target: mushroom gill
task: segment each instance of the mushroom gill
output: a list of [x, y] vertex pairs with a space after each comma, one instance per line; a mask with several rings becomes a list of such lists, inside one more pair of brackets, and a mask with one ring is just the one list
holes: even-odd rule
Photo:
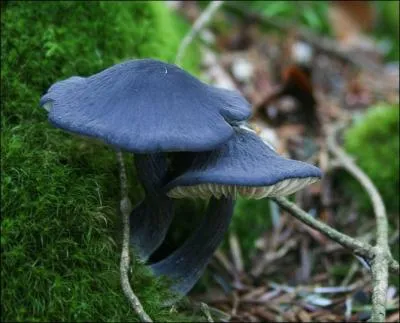
[[167, 195], [172, 198], [194, 198], [198, 197], [203, 198], [209, 198], [213, 196], [218, 199], [222, 197], [232, 197], [235, 199], [240, 196], [246, 198], [260, 199], [265, 197], [284, 196], [289, 195], [309, 185], [318, 181], [319, 177], [308, 177], [304, 178], [291, 178], [266, 186], [252, 186], [230, 185], [211, 183], [200, 184], [191, 186], [178, 186], [170, 190]]

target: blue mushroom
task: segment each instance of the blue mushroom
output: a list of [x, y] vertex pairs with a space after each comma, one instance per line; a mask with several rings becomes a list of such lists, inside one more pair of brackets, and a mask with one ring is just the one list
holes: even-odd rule
[[51, 124], [64, 130], [101, 140], [119, 149], [135, 153], [135, 166], [147, 196], [132, 212], [130, 219], [132, 242], [141, 258], [145, 261], [163, 241], [173, 216], [173, 201], [160, 190], [170, 174], [165, 152], [196, 152], [216, 149], [235, 134], [232, 126], [248, 118], [251, 112], [249, 103], [237, 92], [216, 88], [200, 81], [177, 66], [151, 59], [128, 60], [88, 77], [74, 76], [66, 80], [53, 84], [39, 102], [49, 112], [48, 117]]
[[156, 275], [168, 275], [174, 282], [171, 288], [179, 294], [184, 295], [191, 289], [200, 277], [214, 252], [221, 242], [230, 222], [232, 216], [234, 199], [240, 195], [244, 197], [257, 199], [267, 197], [288, 195], [318, 180], [322, 175], [318, 168], [302, 162], [281, 157], [267, 144], [252, 131], [243, 127], [237, 127], [234, 136], [222, 146], [212, 151], [197, 153], [190, 167], [184, 170], [182, 174], [168, 183], [165, 188], [167, 195], [174, 198], [197, 197], [210, 199], [205, 217], [202, 223], [185, 243], [169, 256], [150, 266]]
[[158, 262], [149, 266], [154, 274], [160, 276], [166, 276], [172, 280], [171, 290], [176, 293], [176, 298], [167, 302], [167, 304], [172, 303], [189, 292], [201, 276], [211, 257], [221, 242], [229, 226], [233, 213], [234, 203], [231, 197], [221, 198], [222, 199], [211, 198], [209, 202], [205, 216], [200, 225], [184, 243], [184, 244], [170, 255]]
[[240, 195], [244, 197], [257, 199], [268, 197], [288, 195], [320, 179], [322, 175], [320, 169], [312, 165], [299, 161], [285, 158], [280, 156], [251, 129], [244, 127], [236, 127], [235, 135], [223, 145], [217, 149], [206, 152], [197, 153], [190, 167], [186, 169], [184, 173], [168, 183], [165, 188], [168, 192], [167, 195], [174, 198], [178, 198], [198, 196], [205, 198], [213, 196], [217, 198]]
[[130, 243], [134, 246], [138, 257], [145, 261], [162, 242], [171, 223], [174, 212], [174, 204], [170, 197], [164, 194], [162, 188], [168, 168], [167, 161], [163, 153], [156, 153], [152, 154], [137, 154], [134, 159], [137, 171], [137, 177], [142, 184], [146, 197], [138, 206], [134, 208], [130, 216]]
[[117, 148], [134, 153], [137, 174], [145, 192], [145, 198], [135, 207], [130, 216], [131, 242], [143, 262], [162, 244], [171, 222], [174, 212], [173, 198], [198, 197], [209, 200], [205, 217], [187, 241], [170, 255], [150, 266], [155, 274], [168, 276], [174, 281], [172, 289], [182, 295], [187, 293], [196, 283], [227, 230], [232, 216], [235, 197], [240, 196], [254, 198], [288, 195], [319, 179], [322, 175], [319, 169], [309, 164], [281, 157], [252, 131], [244, 126], [243, 122], [249, 118], [251, 112], [249, 103], [237, 92], [216, 88], [201, 82], [177, 66], [151, 59], [133, 60], [118, 64], [90, 77], [74, 77], [55, 83], [41, 99], [40, 103], [49, 113], [49, 121], [55, 126], [74, 133], [99, 139]]

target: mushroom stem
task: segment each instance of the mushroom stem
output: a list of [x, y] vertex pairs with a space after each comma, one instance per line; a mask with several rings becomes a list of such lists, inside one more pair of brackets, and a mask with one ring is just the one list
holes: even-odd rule
[[146, 261], [150, 256], [161, 244], [164, 240], [169, 227], [172, 221], [174, 210], [173, 200], [164, 194], [161, 190], [167, 171], [167, 161], [164, 155], [160, 153], [152, 154], [139, 154], [135, 155], [135, 164], [137, 171], [137, 176], [143, 186], [146, 195], [144, 199], [135, 207], [130, 216], [130, 241], [139, 257], [142, 261]]
[[231, 197], [218, 199], [214, 198], [210, 199], [206, 214], [201, 224], [191, 236], [187, 239], [185, 243], [168, 257], [150, 266], [150, 267], [157, 276], [164, 275], [173, 280], [171, 289], [181, 295], [188, 293], [201, 276], [204, 270], [215, 251], [223, 239], [224, 235], [227, 230], [232, 217], [234, 204]]

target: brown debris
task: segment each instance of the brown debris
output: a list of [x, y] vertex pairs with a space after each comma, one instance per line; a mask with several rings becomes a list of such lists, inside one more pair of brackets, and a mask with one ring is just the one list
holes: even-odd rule
[[[335, 190], [334, 183], [337, 166], [327, 151], [325, 128], [338, 120], [346, 120], [356, 112], [363, 113], [367, 107], [380, 101], [398, 102], [398, 70], [386, 69], [378, 58], [354, 62], [354, 56], [349, 57], [346, 49], [326, 46], [324, 41], [314, 38], [307, 42], [307, 34], [296, 32], [290, 27], [281, 28], [283, 35], [264, 34], [259, 27], [260, 19], [240, 21], [225, 17], [233, 29], [220, 35], [215, 35], [218, 54], [207, 48], [208, 58], [204, 71], [211, 82], [240, 90], [255, 108], [255, 112], [275, 109], [285, 122], [274, 122], [254, 112], [251, 122], [259, 134], [266, 132], [280, 154], [319, 165], [326, 175], [322, 181], [305, 189], [296, 196], [296, 202], [317, 218], [352, 236], [361, 236], [371, 240], [367, 235], [374, 225], [373, 219], [367, 219], [360, 223], [360, 216], [352, 205], [346, 205], [346, 220], [339, 216], [338, 209], [344, 202]], [[334, 322], [357, 321], [368, 319], [371, 311], [356, 303], [355, 294], [371, 295], [371, 285], [368, 272], [359, 260], [317, 231], [290, 217], [282, 209], [279, 213], [280, 224], [267, 230], [257, 239], [252, 259], [242, 251], [240, 237], [233, 233], [229, 236], [227, 250], [218, 249], [208, 270], [226, 280], [227, 288], [214, 281], [206, 293], [193, 296], [230, 315], [230, 322]], [[315, 102], [315, 109], [299, 109], [281, 93], [288, 80], [296, 80], [296, 91], [309, 94]], [[312, 48], [309, 76], [300, 70], [293, 56], [293, 49], [303, 40]], [[387, 322], [399, 322], [399, 314], [398, 310], [388, 313]], [[196, 6], [194, 2], [186, 7], [188, 17], [195, 16]], [[369, 17], [365, 25], [361, 19], [357, 32], [363, 33], [370, 24]], [[392, 308], [399, 307], [398, 295], [391, 298]], [[296, 110], [304, 119], [290, 119]], [[385, 71], [378, 77], [371, 70]], [[310, 123], [314, 113], [319, 123]], [[292, 91], [289, 96], [298, 100], [298, 95]], [[219, 22], [225, 18], [220, 13]], [[373, 68], [366, 67], [373, 61]], [[341, 3], [332, 6], [346, 6]]]

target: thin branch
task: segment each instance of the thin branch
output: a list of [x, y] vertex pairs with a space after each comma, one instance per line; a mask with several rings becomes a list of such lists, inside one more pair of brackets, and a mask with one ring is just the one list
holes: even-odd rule
[[206, 316], [207, 320], [207, 322], [214, 322], [214, 321], [210, 313], [210, 312], [209, 308], [207, 304], [202, 302], [201, 305], [201, 309], [205, 316]]
[[[293, 203], [282, 197], [275, 197], [270, 199], [274, 200], [280, 207], [281, 207], [287, 211], [293, 216], [302, 222], [311, 227], [322, 233], [334, 241], [358, 255], [369, 260], [374, 259], [376, 253], [376, 249], [372, 246], [368, 244], [341, 233], [328, 225], [316, 219], [297, 206]], [[399, 272], [399, 263], [391, 257], [389, 260], [389, 264], [391, 272], [398, 274]]]
[[186, 35], [180, 44], [176, 58], [175, 63], [176, 65], [180, 65], [186, 50], [189, 45], [194, 39], [199, 31], [211, 20], [213, 16], [216, 12], [222, 5], [225, 1], [211, 1], [207, 7], [198, 18], [193, 25], [190, 31]]
[[235, 269], [240, 273], [244, 271], [243, 259], [241, 250], [240, 243], [236, 234], [232, 232], [229, 236], [229, 242], [232, 259], [235, 266]]
[[366, 191], [371, 199], [376, 217], [377, 231], [377, 245], [382, 246], [389, 250], [388, 239], [388, 223], [384, 204], [380, 195], [375, 186], [367, 175], [354, 163], [352, 158], [346, 154], [344, 150], [339, 147], [335, 141], [335, 137], [337, 133], [344, 125], [339, 125], [332, 127], [329, 131], [329, 135], [327, 139], [328, 148], [340, 161], [343, 167], [357, 179]]
[[299, 220], [304, 223], [322, 233], [336, 242], [340, 244], [344, 247], [354, 251], [354, 253], [362, 257], [370, 259], [374, 257], [373, 247], [348, 236], [339, 232], [328, 225], [318, 220], [317, 220], [293, 203], [282, 197], [276, 197], [272, 198], [277, 204], [294, 216]]
[[293, 248], [296, 247], [298, 241], [294, 240], [290, 239], [292, 240], [287, 240], [287, 241], [278, 251], [265, 253], [262, 259], [258, 260], [257, 263], [253, 269], [252, 268], [251, 274], [256, 277], [259, 277], [263, 272], [266, 266], [271, 263], [281, 258], [286, 254]]
[[400, 270], [399, 264], [395, 259], [391, 258], [388, 261], [389, 270], [390, 272], [399, 274]]
[[139, 300], [133, 291], [130, 285], [128, 272], [129, 272], [130, 259], [129, 250], [129, 238], [130, 234], [129, 229], [129, 216], [132, 209], [131, 201], [128, 196], [128, 184], [126, 172], [122, 154], [121, 151], [117, 151], [117, 155], [120, 171], [121, 200], [120, 204], [120, 208], [122, 216], [123, 230], [123, 236], [121, 258], [120, 264], [121, 284], [124, 293], [132, 307], [139, 317], [142, 322], [153, 322], [152, 320], [144, 310]]
[[337, 144], [334, 137], [345, 124], [338, 124], [330, 129], [327, 140], [328, 148], [340, 161], [343, 167], [358, 180], [368, 194], [371, 200], [373, 206], [376, 219], [377, 235], [375, 250], [375, 257], [372, 262], [371, 266], [373, 278], [372, 313], [371, 321], [375, 322], [384, 322], [386, 314], [386, 297], [388, 285], [388, 268], [391, 257], [388, 241], [388, 222], [385, 207], [380, 194], [370, 179]]

